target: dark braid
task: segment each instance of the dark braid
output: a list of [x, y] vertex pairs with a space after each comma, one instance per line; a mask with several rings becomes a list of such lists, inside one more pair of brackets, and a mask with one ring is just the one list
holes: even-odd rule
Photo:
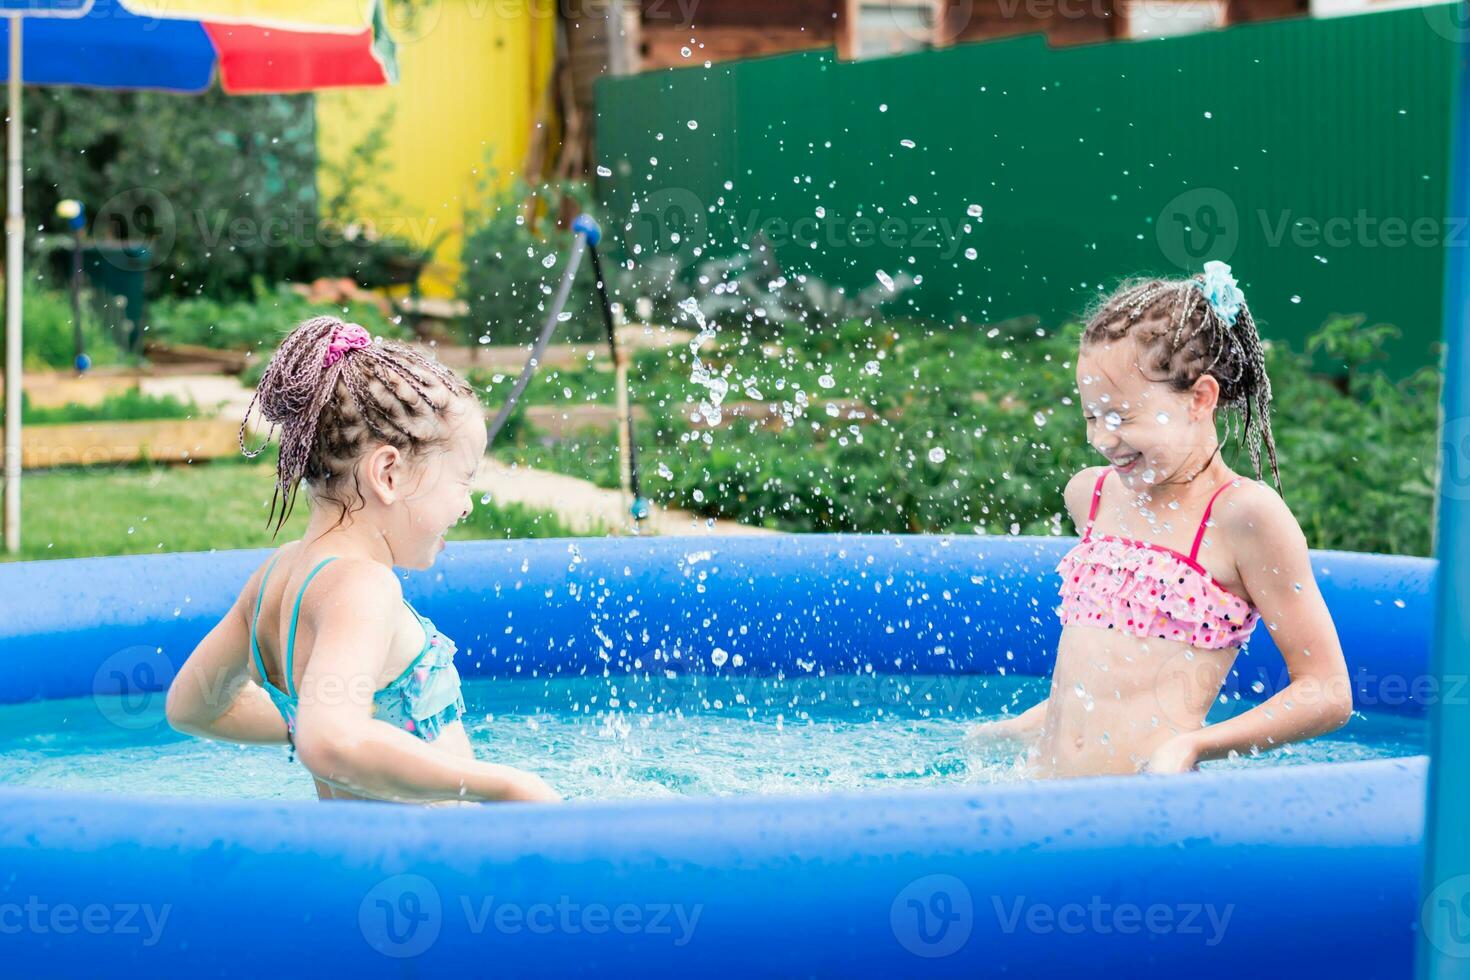
[[1201, 376], [1209, 373], [1220, 385], [1220, 406], [1243, 417], [1241, 432], [1257, 479], [1263, 479], [1261, 454], [1263, 445], [1277, 490], [1282, 489], [1270, 414], [1272, 391], [1265, 363], [1265, 353], [1253, 316], [1242, 300], [1233, 325], [1212, 306], [1202, 290], [1203, 276], [1180, 280], [1149, 279], [1126, 282], [1102, 303], [1086, 324], [1082, 343], [1086, 345], [1132, 337], [1141, 349], [1153, 355], [1147, 367], [1179, 392], [1188, 391]]
[[370, 341], [362, 327], [323, 315], [301, 323], [283, 341], [270, 360], [239, 428], [239, 444], [243, 454], [252, 459], [266, 448], [246, 449], [245, 428], [257, 403], [271, 430], [280, 429], [280, 448], [270, 518], [277, 518], [273, 533], [278, 533], [291, 512], [299, 485], [304, 479], [340, 505], [345, 519], [348, 506], [334, 495], [335, 485], [375, 443], [392, 445], [410, 454], [419, 454], [442, 440], [441, 416], [462, 397], [474, 398], [473, 389], [450, 368], [403, 343]]

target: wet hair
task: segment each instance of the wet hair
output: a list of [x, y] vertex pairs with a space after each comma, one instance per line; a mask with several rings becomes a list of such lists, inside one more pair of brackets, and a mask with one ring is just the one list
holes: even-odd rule
[[[243, 455], [252, 459], [265, 449], [265, 443], [252, 451], [245, 446], [246, 426], [257, 403], [272, 432], [279, 428], [279, 456], [269, 521], [275, 519], [274, 536], [288, 519], [301, 482], [308, 482], [320, 495], [340, 505], [339, 525], [350, 511], [337, 488], [359, 459], [378, 444], [388, 444], [416, 457], [446, 441], [443, 417], [464, 398], [474, 399], [474, 390], [450, 368], [403, 343], [373, 341], [361, 327], [327, 315], [303, 321], [284, 339], [268, 363], [239, 429], [239, 444]], [[366, 504], [355, 484], [359, 507]]]
[[1085, 346], [1131, 337], [1145, 355], [1144, 369], [1179, 392], [1189, 391], [1198, 379], [1208, 373], [1220, 386], [1219, 404], [1235, 417], [1257, 479], [1262, 479], [1262, 453], [1263, 447], [1277, 490], [1281, 487], [1276, 449], [1270, 418], [1272, 391], [1265, 364], [1264, 350], [1253, 316], [1242, 300], [1233, 325], [1214, 308], [1202, 291], [1202, 276], [1179, 280], [1147, 279], [1127, 281], [1103, 301], [1088, 318], [1081, 342]]

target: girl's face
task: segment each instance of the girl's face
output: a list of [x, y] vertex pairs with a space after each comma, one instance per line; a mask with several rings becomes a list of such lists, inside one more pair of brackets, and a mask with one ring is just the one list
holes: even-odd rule
[[419, 461], [418, 472], [409, 477], [407, 487], [390, 521], [390, 544], [396, 566], [419, 569], [430, 568], [444, 547], [447, 531], [470, 514], [473, 504], [471, 485], [485, 453], [487, 441], [487, 429], [478, 404], [467, 399], [443, 417], [450, 430], [447, 445]]
[[1199, 379], [1191, 390], [1180, 392], [1165, 382], [1153, 381], [1145, 374], [1144, 355], [1131, 337], [1120, 340], [1082, 346], [1077, 361], [1077, 381], [1089, 443], [1107, 458], [1129, 489], [1141, 493], [1160, 485], [1187, 482], [1208, 462], [1218, 444], [1213, 415], [1218, 398], [1218, 383], [1208, 374]]

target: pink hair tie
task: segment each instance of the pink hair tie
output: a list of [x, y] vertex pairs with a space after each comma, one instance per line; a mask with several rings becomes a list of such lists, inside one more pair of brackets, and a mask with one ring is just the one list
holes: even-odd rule
[[323, 362], [323, 368], [329, 368], [344, 356], [349, 350], [365, 348], [371, 345], [372, 341], [371, 337], [363, 327], [354, 323], [339, 325], [333, 328]]

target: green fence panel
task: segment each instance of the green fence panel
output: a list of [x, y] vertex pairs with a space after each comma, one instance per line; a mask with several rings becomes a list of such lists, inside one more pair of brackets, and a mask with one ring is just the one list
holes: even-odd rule
[[972, 323], [1036, 314], [1049, 324], [1080, 314], [1102, 289], [1131, 274], [1195, 272], [1209, 258], [1232, 263], [1268, 337], [1298, 343], [1332, 313], [1361, 314], [1404, 331], [1390, 352], [1396, 372], [1432, 363], [1439, 333], [1444, 249], [1470, 243], [1470, 229], [1445, 217], [1449, 109], [1454, 43], [1463, 29], [1451, 4], [1335, 19], [1278, 21], [1183, 37], [1052, 49], [1036, 35], [883, 59], [840, 63], [827, 51], [719, 64], [653, 72], [598, 83], [599, 196], [626, 261], [673, 253], [688, 261], [729, 253], [762, 231], [787, 272], [815, 274], [854, 290], [905, 271], [921, 280], [893, 309]]

